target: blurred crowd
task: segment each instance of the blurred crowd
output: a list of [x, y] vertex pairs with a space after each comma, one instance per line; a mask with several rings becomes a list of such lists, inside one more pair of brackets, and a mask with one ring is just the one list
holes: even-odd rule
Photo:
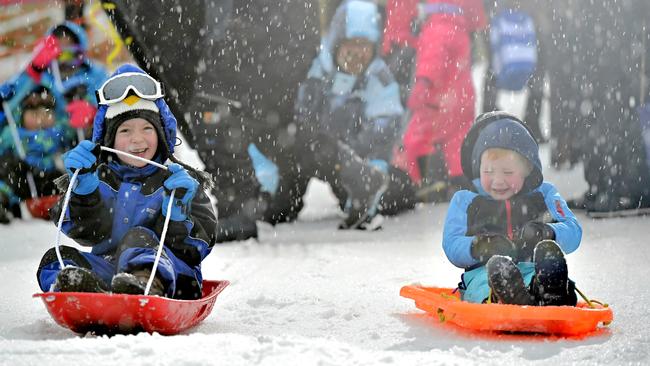
[[[463, 174], [460, 154], [462, 142], [478, 113], [509, 109], [507, 105], [498, 105], [497, 93], [527, 91], [527, 102], [522, 119], [539, 144], [549, 144], [553, 169], [568, 169], [582, 162], [589, 189], [581, 198], [569, 202], [570, 207], [600, 214], [650, 208], [650, 111], [647, 64], [649, 35], [646, 24], [650, 6], [645, 0], [584, 2], [573, 0], [426, 0], [258, 1], [244, 0], [207, 3], [200, 11], [222, 21], [200, 30], [165, 21], [165, 14], [117, 1], [107, 13], [124, 39], [131, 40], [133, 58], [145, 69], [168, 85], [167, 100], [192, 148], [196, 149], [215, 183], [211, 192], [219, 220], [214, 230], [218, 242], [257, 237], [257, 221], [277, 224], [297, 219], [310, 178], [316, 177], [330, 184], [343, 212], [339, 229], [375, 230], [381, 226], [381, 218], [411, 209], [419, 202], [448, 202], [458, 189], [475, 190], [474, 183]], [[88, 57], [87, 24], [83, 1], [66, 1], [64, 22], [54, 26], [37, 42], [27, 66], [0, 85], [0, 222], [5, 223], [21, 216], [20, 203], [25, 201], [32, 216], [47, 217], [48, 198], [62, 194], [52, 182], [63, 173], [60, 155], [92, 135], [92, 122], [97, 110], [95, 92], [109, 76], [100, 61]], [[471, 70], [485, 64], [480, 111], [475, 110], [477, 96]], [[128, 27], [130, 15], [167, 29], [169, 36], [155, 35], [153, 27]], [[549, 105], [550, 129], [544, 129], [542, 106]]]

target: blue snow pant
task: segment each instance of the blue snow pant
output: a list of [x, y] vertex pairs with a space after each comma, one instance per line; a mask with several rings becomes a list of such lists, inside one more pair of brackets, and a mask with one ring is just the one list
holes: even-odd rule
[[[123, 272], [130, 272], [145, 268], [152, 268], [159, 240], [156, 234], [148, 228], [140, 227], [134, 227], [126, 233], [114, 252], [100, 255], [80, 251], [75, 248], [67, 246], [61, 246], [60, 251], [64, 264], [86, 268], [91, 270], [106, 284], [106, 288], [110, 288], [110, 284], [114, 275]], [[182, 277], [196, 279], [195, 283], [199, 288], [194, 290], [198, 292], [200, 298], [200, 286], [202, 279], [200, 267], [191, 267], [174, 255], [172, 251], [164, 247], [157, 269], [156, 274], [166, 287], [165, 296], [172, 298], [176, 296], [178, 277]], [[57, 258], [55, 248], [52, 248], [45, 253], [38, 268], [37, 279], [41, 290], [46, 292], [52, 290], [58, 273], [61, 269], [60, 264]]]
[[[487, 271], [486, 266], [482, 266], [466, 272], [461, 277], [462, 281], [459, 287], [461, 292], [461, 299], [465, 301], [476, 303], [483, 303], [488, 298], [490, 290], [488, 283]], [[522, 275], [525, 285], [529, 286], [535, 273], [535, 266], [533, 262], [519, 262], [517, 266]]]

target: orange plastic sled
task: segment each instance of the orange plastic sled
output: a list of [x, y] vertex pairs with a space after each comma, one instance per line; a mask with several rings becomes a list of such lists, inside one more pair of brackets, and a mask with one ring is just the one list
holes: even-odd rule
[[416, 307], [428, 313], [439, 316], [441, 321], [448, 321], [464, 328], [482, 331], [540, 333], [568, 336], [577, 336], [596, 331], [599, 327], [599, 323], [608, 324], [613, 320], [613, 313], [611, 308], [592, 303], [592, 308], [587, 303], [581, 302], [575, 307], [565, 306], [525, 306], [498, 304], [480, 304], [461, 301], [458, 293], [453, 293], [454, 289], [411, 285], [402, 287], [400, 296], [415, 300]]

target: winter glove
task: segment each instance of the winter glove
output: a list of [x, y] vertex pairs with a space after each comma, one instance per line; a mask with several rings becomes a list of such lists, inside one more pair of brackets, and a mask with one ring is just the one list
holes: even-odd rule
[[71, 102], [67, 105], [66, 110], [70, 116], [69, 123], [71, 127], [76, 128], [86, 128], [92, 126], [93, 121], [97, 108], [93, 105], [87, 101], [82, 99], [83, 100], [75, 100]]
[[429, 79], [425, 78], [417, 78], [415, 83], [413, 87], [407, 103], [410, 109], [415, 109], [428, 107], [429, 108], [436, 108], [439, 106], [433, 101], [431, 96], [433, 92], [433, 83]]
[[197, 191], [199, 184], [197, 180], [190, 176], [186, 169], [178, 164], [170, 164], [167, 169], [173, 174], [164, 181], [164, 186], [166, 189], [163, 199], [162, 209], [164, 216], [168, 216], [167, 208], [169, 203], [170, 195], [166, 192], [176, 189], [174, 200], [171, 208], [170, 219], [174, 221], [182, 221], [186, 220], [190, 210], [190, 204]]
[[386, 63], [399, 85], [408, 85], [411, 78], [411, 71], [414, 61], [416, 52], [414, 48], [407, 46], [403, 47], [393, 44], [390, 51], [386, 57]]
[[64, 166], [68, 174], [72, 176], [75, 170], [81, 170], [77, 178], [77, 183], [73, 190], [74, 193], [80, 195], [87, 195], [95, 191], [100, 183], [96, 171], [91, 171], [97, 160], [96, 144], [88, 140], [83, 140], [76, 147], [64, 154], [63, 159]]
[[389, 169], [389, 165], [387, 161], [380, 159], [373, 159], [367, 162], [370, 163], [368, 164], [379, 170], [385, 174], [388, 174]]
[[278, 166], [276, 164], [261, 153], [255, 144], [250, 144], [248, 148], [248, 152], [251, 159], [256, 177], [261, 186], [261, 191], [269, 193], [270, 195], [274, 195], [278, 188], [280, 179]]
[[539, 222], [529, 221], [521, 228], [519, 235], [519, 261], [532, 261], [533, 252], [536, 245], [543, 240], [555, 240], [555, 233], [552, 227], [547, 224]]
[[493, 255], [501, 255], [513, 258], [517, 252], [515, 244], [503, 235], [489, 233], [491, 234], [478, 234], [473, 240], [471, 244], [471, 256], [482, 263], [486, 263]]
[[49, 35], [40, 41], [37, 45], [35, 55], [32, 59], [30, 66], [28, 68], [27, 72], [32, 79], [37, 82], [40, 82], [40, 75], [48, 66], [55, 59], [61, 54], [61, 48], [58, 39], [53, 35]]

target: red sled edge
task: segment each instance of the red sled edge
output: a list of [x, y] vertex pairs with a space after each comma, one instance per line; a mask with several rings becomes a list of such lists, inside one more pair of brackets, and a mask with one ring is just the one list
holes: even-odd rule
[[448, 321], [466, 329], [477, 331], [510, 332], [549, 334], [564, 336], [583, 336], [597, 331], [600, 323], [607, 325], [613, 321], [613, 312], [611, 308], [598, 305], [594, 308], [589, 308], [586, 303], [581, 302], [576, 307], [564, 306], [523, 306], [499, 304], [478, 304], [461, 301], [459, 295], [450, 288], [440, 288], [411, 285], [402, 287], [400, 291], [401, 296], [415, 301], [416, 307], [432, 315], [437, 315], [441, 321]]
[[150, 333], [157, 332], [164, 335], [173, 335], [194, 327], [208, 316], [211, 312], [218, 295], [229, 285], [229, 281], [223, 280], [216, 281], [203, 280], [203, 295], [201, 299], [193, 300], [179, 300], [155, 296], [116, 294], [107, 294], [72, 292], [50, 292], [33, 294], [33, 298], [41, 298], [51, 316], [60, 325], [77, 333], [93, 332], [100, 334], [131, 334], [143, 331]]

